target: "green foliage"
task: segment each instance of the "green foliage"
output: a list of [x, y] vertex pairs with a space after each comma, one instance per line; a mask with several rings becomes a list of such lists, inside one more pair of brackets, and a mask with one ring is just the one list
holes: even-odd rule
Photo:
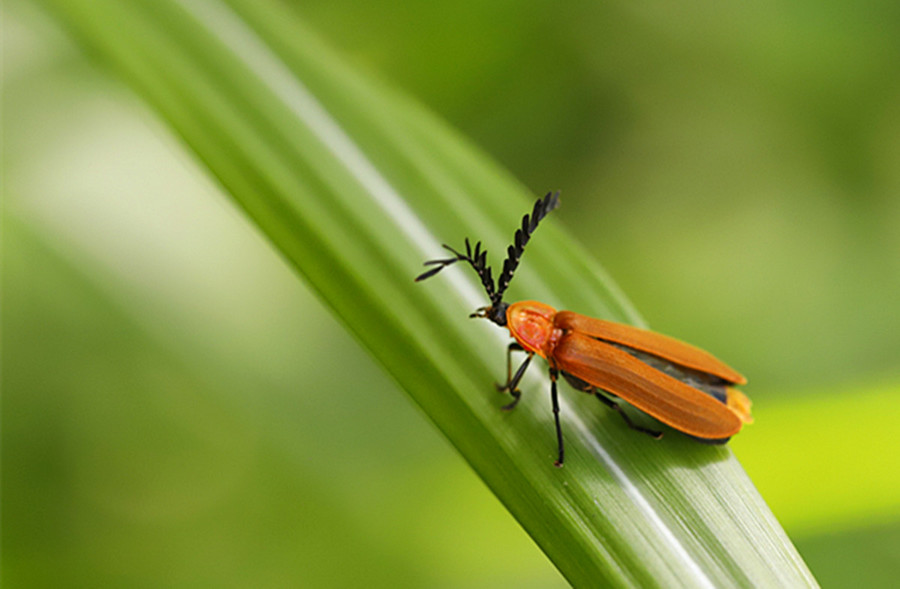
[[[52, 2], [47, 4], [85, 42], [135, 85], [165, 116], [268, 237], [299, 270], [449, 438], [572, 583], [631, 585], [690, 583], [792, 584], [812, 582], [803, 565], [727, 449], [699, 447], [680, 438], [648, 448], [647, 440], [577, 417], [586, 405], [566, 405], [571, 456], [565, 471], [549, 467], [547, 413], [527, 407], [510, 419], [485, 398], [483, 384], [492, 380], [489, 353], [503, 338], [486, 335], [487, 326], [466, 324], [458, 318], [480, 301], [456, 274], [421, 288], [408, 280], [420, 259], [436, 252], [439, 238], [428, 226], [440, 227], [441, 235], [481, 235], [491, 247], [503, 241], [518, 214], [526, 208], [522, 189], [411, 104], [354, 77], [300, 27], [287, 27], [275, 7], [257, 3], [219, 4]], [[600, 273], [559, 229], [550, 225], [529, 253], [532, 271], [519, 278], [516, 285], [555, 303], [566, 292], [571, 303], [596, 315], [626, 320], [634, 318]], [[692, 467], [673, 473], [674, 464]]]
[[[439, 427], [574, 584], [668, 583], [707, 578], [720, 585], [810, 582], [807, 572], [727, 449], [700, 448], [670, 434], [662, 444], [649, 444], [588, 400], [568, 393], [564, 420], [571, 458], [562, 472], [552, 469], [553, 439], [544, 378], [525, 383], [526, 399], [514, 415], [497, 411], [502, 400], [489, 393], [502, 366], [503, 339], [491, 326], [465, 320], [466, 314], [484, 301], [465, 272], [446, 273], [428, 284], [412, 285], [422, 260], [439, 255], [441, 241], [457, 245], [464, 235], [483, 239], [500, 254], [532, 195], [408, 99], [351, 72], [290, 15], [267, 3], [43, 2], [91, 50], [104, 60], [154, 105], [260, 228]], [[413, 563], [430, 557], [408, 548], [380, 549], [398, 523], [361, 502], [351, 512], [331, 495], [368, 470], [384, 471], [388, 465], [354, 460], [357, 449], [394, 428], [402, 409], [382, 397], [367, 401], [374, 373], [348, 374], [367, 361], [343, 351], [328, 356], [333, 325], [316, 318], [319, 309], [291, 301], [277, 310], [287, 321], [277, 349], [269, 331], [205, 330], [218, 318], [208, 298], [182, 309], [160, 327], [154, 305], [135, 304], [133, 291], [123, 314], [100, 319], [122, 294], [109, 298], [106, 289], [74, 285], [75, 293], [43, 300], [44, 284], [82, 284], [67, 264], [26, 244], [35, 240], [17, 227], [4, 237], [22, 257], [10, 272], [12, 286], [31, 285], [14, 298], [15, 308], [36, 311], [4, 316], [4, 471], [28, 472], [32, 479], [4, 478], [5, 546], [22, 547], [3, 563], [27, 579], [45, 538], [69, 549], [65, 565], [91, 577], [117, 537], [129, 539], [133, 564], [144, 537], [147, 558], [101, 579], [138, 584], [159, 577], [153, 564], [178, 552], [185, 555], [177, 581], [221, 584], [222, 578], [186, 574], [192, 563], [211, 571], [222, 559], [212, 549], [207, 559], [190, 548], [217, 536], [202, 515], [265, 546], [275, 538], [282, 557], [274, 556], [269, 575], [296, 552], [305, 562], [297, 570], [309, 571], [344, 548], [373, 579], [429, 583]], [[610, 282], [552, 219], [529, 248], [512, 297], [539, 298], [557, 305], [624, 321], [640, 320]], [[803, 453], [816, 453], [815, 424], [837, 420], [847, 404], [814, 402], [765, 417], [766, 452], [735, 441], [751, 472], [765, 472], [765, 460], [782, 449], [800, 417], [809, 425]], [[239, 511], [211, 510], [216, 497], [241, 497], [236, 482], [255, 472], [262, 482], [258, 488], [286, 488], [325, 509], [298, 508], [287, 494], [261, 500], [267, 505], [257, 527], [243, 522]], [[662, 233], [673, 224], [666, 206], [646, 212], [639, 227]], [[560, 217], [576, 226], [599, 216], [567, 212], [581, 210], [565, 191]], [[354, 571], [333, 565], [318, 578], [338, 584], [359, 584]], [[80, 539], [98, 538], [93, 556], [89, 544], [58, 535], [60, 518], [72, 520]], [[685, 268], [637, 251], [662, 278]], [[820, 523], [844, 509], [846, 501], [814, 501]], [[42, 355], [70, 359], [53, 368], [56, 379], [41, 381]], [[604, 258], [616, 261], [616, 228], [603, 229]], [[189, 470], [209, 482], [192, 510]], [[249, 574], [257, 581], [267, 571], [229, 562], [221, 574]], [[357, 420], [328, 419], [320, 410], [336, 401]], [[547, 163], [557, 171], [576, 164], [565, 161], [566, 150], [552, 149]], [[346, 445], [344, 470], [325, 458], [334, 446]], [[286, 369], [308, 356], [308, 376], [299, 381]], [[445, 561], [477, 540], [447, 541]], [[43, 503], [56, 507], [36, 526], [29, 515]], [[67, 251], [69, 237], [47, 237], [36, 240]], [[59, 319], [39, 331], [33, 319], [53, 311]], [[397, 447], [419, 446], [425, 433], [397, 439]], [[170, 288], [173, 278], [157, 275], [150, 292]], [[51, 473], [61, 494], [48, 492], [40, 477]], [[252, 299], [231, 312], [257, 317]], [[78, 333], [95, 333], [77, 356]], [[871, 513], [893, 509], [888, 493]], [[501, 551], [508, 541], [488, 544], [480, 553]], [[255, 558], [239, 543], [226, 545], [232, 552]], [[90, 281], [110, 286], [86, 264]], [[586, 140], [592, 125], [572, 126]], [[135, 462], [153, 465], [152, 473], [135, 469]], [[182, 521], [148, 533], [160, 521]], [[667, 291], [672, 308], [686, 305]], [[362, 533], [358, 520], [374, 522]]]

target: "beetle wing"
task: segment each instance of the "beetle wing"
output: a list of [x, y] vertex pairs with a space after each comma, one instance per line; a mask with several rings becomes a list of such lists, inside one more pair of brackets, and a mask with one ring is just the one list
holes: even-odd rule
[[554, 322], [556, 327], [579, 332], [592, 337], [616, 343], [660, 357], [673, 363], [716, 376], [733, 384], [743, 384], [747, 382], [745, 377], [707, 352], [679, 340], [650, 331], [618, 323], [592, 318], [569, 311], [561, 311], [556, 314]]
[[724, 439], [736, 434], [742, 428], [742, 421], [728, 406], [708, 395], [684, 383], [653, 368], [622, 350], [581, 333], [573, 332], [563, 336], [555, 348], [553, 358], [557, 368], [621, 398], [646, 413], [680, 431], [696, 437], [707, 439]]

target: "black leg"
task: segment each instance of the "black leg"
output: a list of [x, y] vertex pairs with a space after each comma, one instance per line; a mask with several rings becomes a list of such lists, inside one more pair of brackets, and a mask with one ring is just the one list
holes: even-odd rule
[[512, 374], [511, 363], [511, 356], [513, 351], [524, 351], [522, 347], [517, 343], [513, 342], [508, 346], [507, 363], [507, 382], [503, 385], [497, 384], [496, 386], [499, 391], [509, 391], [514, 400], [507, 405], [503, 406], [502, 410], [512, 410], [517, 404], [521, 397], [521, 393], [518, 389], [518, 385], [535, 353], [529, 352], [527, 357], [519, 367], [514, 375]]
[[520, 344], [513, 342], [508, 345], [507, 360], [507, 377], [506, 384], [502, 385], [498, 383], [496, 385], [497, 389], [502, 392], [508, 390], [512, 377], [512, 359], [511, 361], [513, 351], [524, 351]]
[[564, 450], [563, 439], [559, 417], [559, 408], [557, 386], [558, 371], [552, 367], [550, 370], [552, 408], [554, 415], [558, 446], [558, 457], [554, 464], [557, 467], [562, 467], [564, 460]]
[[656, 439], [662, 438], [663, 433], [636, 425], [615, 401], [609, 399], [602, 394], [595, 388], [592, 387], [590, 391], [593, 395], [606, 405], [620, 414], [630, 429], [647, 434]]

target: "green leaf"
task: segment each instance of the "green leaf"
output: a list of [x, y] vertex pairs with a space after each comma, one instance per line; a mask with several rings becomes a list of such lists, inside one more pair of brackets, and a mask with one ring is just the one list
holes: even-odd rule
[[[793, 537], [833, 534], [841, 530], [852, 530], [868, 525], [879, 525], [896, 518], [900, 504], [900, 456], [892, 452], [866, 452], [859, 449], [890, 448], [894, 443], [894, 426], [900, 418], [900, 382], [885, 382], [848, 384], [834, 390], [817, 390], [812, 394], [803, 394], [797, 391], [783, 391], [778, 400], [767, 403], [756, 412], [757, 425], [753, 438], [737, 438], [731, 445]], [[827, 493], [809, 493], [809, 480], [828, 480]]]
[[[565, 469], [554, 469], [555, 441], [545, 379], [535, 367], [522, 385], [526, 398], [514, 412], [502, 412], [491, 383], [500, 377], [507, 336], [487, 323], [466, 320], [466, 315], [485, 302], [476, 279], [463, 269], [451, 269], [423, 284], [412, 283], [424, 260], [441, 256], [441, 242], [459, 245], [465, 235], [485, 241], [496, 265], [522, 215], [535, 197], [477, 150], [410, 100], [348, 69], [280, 5], [259, 1], [42, 0], [43, 5], [160, 112], [231, 196], [442, 431], [574, 586], [812, 586], [815, 581], [728, 448], [703, 446], [670, 431], [660, 443], [628, 431], [619, 418], [585, 395], [564, 394], [562, 416], [568, 451]], [[538, 230], [510, 291], [510, 298], [526, 297], [600, 317], [640, 324], [639, 317], [607, 277], [552, 217]]]

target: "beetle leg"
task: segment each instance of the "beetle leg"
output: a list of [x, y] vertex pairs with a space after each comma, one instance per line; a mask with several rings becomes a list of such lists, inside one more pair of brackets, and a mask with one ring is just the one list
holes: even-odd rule
[[656, 439], [662, 438], [662, 432], [657, 431], [642, 427], [632, 422], [630, 418], [615, 401], [609, 399], [594, 387], [589, 390], [584, 391], [591, 393], [606, 405], [620, 414], [629, 428], [646, 434]]
[[512, 378], [511, 359], [513, 351], [525, 351], [518, 342], [513, 342], [508, 345], [507, 360], [507, 379], [506, 384], [502, 385], [498, 383], [495, 383], [497, 390], [501, 392], [508, 390]]
[[519, 367], [513, 376], [512, 371], [511, 356], [513, 351], [525, 351], [518, 343], [514, 342], [508, 346], [507, 363], [507, 371], [508, 377], [505, 385], [496, 384], [497, 389], [502, 392], [508, 390], [513, 398], [512, 402], [502, 407], [503, 410], [511, 410], [516, 406], [521, 396], [521, 392], [518, 388], [518, 384], [525, 372], [534, 354], [529, 352], [527, 357]]
[[562, 432], [559, 417], [559, 407], [557, 387], [558, 370], [552, 367], [549, 372], [551, 383], [551, 398], [555, 424], [558, 446], [558, 457], [554, 464], [557, 467], [562, 467], [564, 460], [564, 448]]

